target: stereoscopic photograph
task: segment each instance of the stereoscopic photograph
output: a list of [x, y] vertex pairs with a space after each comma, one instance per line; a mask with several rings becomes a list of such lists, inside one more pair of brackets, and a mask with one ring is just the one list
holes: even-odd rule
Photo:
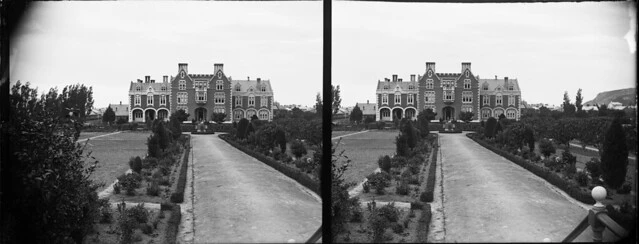
[[322, 2], [140, 2], [31, 2], [10, 41], [10, 115], [8, 126], [10, 162], [2, 165], [2, 242], [18, 243], [233, 243], [261, 242], [278, 243], [317, 241], [321, 237], [322, 201], [319, 190], [322, 133], [321, 112], [322, 72]]

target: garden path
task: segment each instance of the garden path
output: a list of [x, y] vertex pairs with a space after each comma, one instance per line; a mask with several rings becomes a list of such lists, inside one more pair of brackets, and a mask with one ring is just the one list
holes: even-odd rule
[[[443, 206], [445, 229], [445, 242], [541, 242], [547, 238], [554, 242], [559, 242], [571, 232], [587, 214], [586, 210], [572, 199], [562, 194], [560, 190], [523, 168], [492, 152], [471, 140], [464, 134], [440, 134], [443, 183]], [[590, 228], [574, 241], [592, 241]]]
[[283, 243], [291, 241], [304, 242], [319, 228], [322, 222], [322, 209], [321, 198], [303, 186], [267, 165], [229, 145], [216, 135], [192, 135], [193, 154], [194, 190], [193, 203], [194, 235], [193, 239], [194, 243], [265, 242]]

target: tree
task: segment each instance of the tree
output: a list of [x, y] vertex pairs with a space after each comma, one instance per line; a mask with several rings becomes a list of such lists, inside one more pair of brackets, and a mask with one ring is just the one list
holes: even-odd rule
[[85, 116], [90, 113], [93, 107], [92, 87], [87, 87], [82, 84], [76, 84], [74, 85], [70, 85], [65, 87], [61, 95], [61, 104], [64, 109], [63, 116], [67, 116], [70, 111], [82, 121], [84, 121]]
[[275, 134], [275, 138], [276, 142], [280, 147], [280, 151], [283, 153], [287, 152], [286, 151], [286, 145], [287, 141], [286, 140], [286, 136], [285, 132], [282, 128], [278, 126]]
[[583, 89], [579, 88], [576, 96], [575, 105], [577, 113], [581, 113], [582, 111], [583, 103], [582, 105], [583, 99], [583, 98], [581, 94], [582, 90]]
[[350, 221], [355, 210], [360, 207], [359, 201], [358, 197], [350, 198], [348, 192], [348, 188], [354, 184], [350, 183], [347, 183], [344, 177], [344, 173], [348, 168], [351, 161], [344, 153], [344, 150], [338, 152], [337, 146], [340, 145], [341, 139], [334, 143], [332, 143], [331, 154], [331, 161], [332, 165], [331, 170], [332, 177], [331, 178], [331, 230], [333, 239], [332, 242], [337, 242], [337, 236], [344, 231], [344, 227], [347, 222]]
[[539, 147], [540, 151], [546, 158], [552, 154], [556, 152], [556, 150], [552, 143], [548, 140], [544, 138], [539, 141]]
[[[433, 112], [434, 111], [430, 108], [426, 108], [428, 109], [424, 109], [420, 114], [421, 115], [422, 113], [425, 119], [430, 121], [435, 119], [437, 115], [437, 113]], [[418, 116], [419, 118], [419, 115]]]
[[317, 92], [315, 108], [316, 110], [316, 114], [320, 116], [320, 117], [322, 116], [323, 106], [322, 99], [319, 92], [318, 94]]
[[260, 127], [256, 130], [255, 135], [256, 145], [261, 148], [267, 151], [272, 150], [275, 145], [276, 140], [275, 136], [277, 131], [277, 126], [273, 123], [268, 123], [263, 126]]
[[601, 163], [602, 173], [605, 183], [612, 188], [618, 188], [624, 183], [627, 170], [628, 160], [628, 151], [625, 139], [625, 135], [622, 127], [619, 118], [615, 118], [612, 122], [606, 133], [604, 140], [602, 156], [601, 157]]
[[190, 115], [183, 110], [181, 109], [172, 113], [169, 118], [170, 125], [169, 128], [174, 139], [175, 139], [179, 138], [182, 132], [181, 127], [182, 122], [187, 120], [189, 116]]
[[251, 116], [251, 122], [259, 120], [259, 117], [258, 119], [257, 114], [256, 116], [255, 114]]
[[419, 129], [421, 138], [425, 138], [429, 133], [429, 121], [431, 120], [429, 116], [431, 116], [431, 114], [434, 119], [434, 115], [432, 115], [432, 109], [425, 109], [417, 115], [417, 128]]
[[569, 96], [567, 91], [565, 91], [564, 96], [564, 101], [562, 105], [564, 112], [564, 114], [570, 116], [574, 115], [575, 111], [575, 106], [572, 104], [571, 104]]
[[219, 124], [223, 123], [223, 122], [227, 115], [224, 113], [213, 113], [212, 116], [212, 121], [213, 121]]
[[332, 107], [333, 115], [337, 114], [341, 105], [341, 100], [340, 91], [340, 87], [338, 84], [337, 87], [336, 87], [332, 85], [331, 87], [332, 95], [332, 99], [333, 99], [332, 103]]
[[350, 120], [355, 122], [358, 124], [360, 124], [362, 120], [363, 116], [363, 113], [361, 109], [360, 109], [357, 104], [353, 109], [350, 115]]
[[237, 138], [241, 139], [245, 139], [247, 137], [248, 133], [249, 122], [246, 118], [242, 118], [238, 123], [237, 128], [237, 135], [236, 133]]
[[115, 113], [111, 107], [109, 106], [104, 113], [102, 119], [102, 121], [109, 124], [109, 125], [113, 123], [114, 122], [116, 117], [115, 114]]
[[23, 85], [18, 81], [11, 89], [8, 106], [10, 114], [4, 131], [11, 141], [6, 152], [8, 161], [3, 161], [0, 168], [2, 182], [0, 200], [2, 204], [0, 210], [2, 242], [13, 243], [55, 243], [72, 242], [81, 243], [91, 229], [98, 216], [99, 203], [96, 191], [98, 187], [90, 178], [97, 164], [90, 154], [84, 151], [84, 145], [77, 143], [75, 124], [80, 122], [72, 118], [60, 118], [59, 112], [46, 109], [45, 101], [37, 98], [37, 90], [30, 87], [29, 83]]
[[471, 121], [474, 115], [474, 113], [470, 112], [461, 112], [460, 115], [460, 120], [461, 120], [467, 123]]
[[600, 117], [604, 117], [609, 115], [610, 113], [610, 109], [608, 109], [606, 104], [601, 104], [603, 105], [597, 105], [598, 111], [598, 116]]
[[497, 124], [498, 124], [496, 119], [493, 117], [491, 117], [486, 121], [485, 136], [489, 138], [493, 138], [495, 135], [496, 128]]

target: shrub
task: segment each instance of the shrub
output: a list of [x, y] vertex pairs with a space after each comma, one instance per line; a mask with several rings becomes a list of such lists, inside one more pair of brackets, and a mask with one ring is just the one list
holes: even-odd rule
[[149, 235], [153, 233], [153, 230], [154, 228], [152, 224], [147, 223], [142, 226], [142, 232], [147, 235]]
[[588, 184], [588, 177], [586, 173], [582, 171], [581, 171], [576, 174], [575, 179], [580, 186], [587, 186]]
[[165, 236], [166, 240], [166, 243], [176, 243], [176, 239], [178, 234], [180, 221], [182, 216], [181, 214], [181, 210], [180, 205], [175, 205], [167, 222], [166, 232]]
[[417, 230], [417, 235], [416, 242], [420, 242], [425, 243], [427, 240], [430, 224], [432, 216], [431, 207], [429, 204], [426, 204], [423, 209], [423, 211], [418, 221]]
[[370, 184], [367, 182], [369, 181], [363, 183], [363, 189], [364, 193], [369, 193], [370, 191]]
[[390, 174], [387, 173], [382, 171], [382, 172], [372, 174], [367, 177], [368, 179], [368, 183], [374, 188], [375, 188], [377, 194], [384, 194], [384, 188], [389, 186], [391, 178]]
[[617, 193], [620, 194], [629, 194], [632, 189], [630, 185], [631, 184], [625, 183], [618, 189], [617, 188]]
[[377, 129], [381, 130], [385, 128], [385, 123], [384, 121], [380, 121], [375, 125], [377, 125]]
[[399, 234], [403, 233], [404, 231], [404, 227], [403, 225], [399, 223], [396, 223], [392, 225], [392, 229], [394, 233]]
[[236, 134], [237, 138], [241, 139], [245, 139], [247, 137], [248, 131], [249, 122], [247, 119], [243, 118], [238, 122], [237, 127], [237, 132]]
[[156, 158], [150, 157], [148, 157], [141, 161], [142, 167], [142, 168], [146, 169], [150, 169], [154, 168], [158, 165], [158, 161]]
[[144, 207], [144, 203], [140, 203], [126, 211], [128, 216], [139, 223], [146, 223], [148, 220], [148, 212]]
[[408, 156], [409, 152], [409, 149], [408, 138], [400, 133], [401, 134], [397, 136], [395, 141], [396, 145], [396, 154], [399, 156]]
[[155, 181], [154, 181], [149, 185], [147, 186], [146, 191], [147, 195], [152, 196], [158, 196], [159, 194], [160, 189], [158, 183]]
[[168, 176], [164, 176], [166, 177], [160, 177], [162, 178], [158, 179], [158, 183], [159, 185], [168, 186], [170, 185], [170, 182]]
[[118, 210], [120, 214], [118, 220], [118, 227], [121, 233], [120, 239], [120, 243], [131, 243], [133, 238], [133, 233], [134, 229], [136, 226], [135, 220], [128, 215], [128, 210], [126, 210], [124, 206], [124, 202], [120, 204], [118, 204]]
[[118, 179], [118, 185], [119, 183], [121, 187], [123, 187], [127, 194], [128, 195], [134, 195], [135, 193], [135, 189], [139, 187], [142, 180], [142, 176], [140, 174], [133, 172], [133, 173], [122, 176]]
[[415, 201], [410, 203], [410, 209], [412, 210], [416, 209], [418, 210], [422, 209], [424, 205], [423, 203], [418, 201]]
[[556, 150], [552, 143], [549, 140], [545, 139], [541, 139], [539, 142], [539, 147], [540, 151], [545, 157], [549, 157], [552, 154], [556, 152]]
[[105, 202], [107, 203], [101, 204], [100, 209], [100, 218], [99, 222], [102, 223], [111, 223], [113, 218], [113, 212], [108, 201]]
[[160, 157], [161, 150], [160, 147], [160, 141], [159, 137], [155, 134], [152, 134], [147, 140], [147, 145], [148, 155], [151, 157]]
[[386, 172], [389, 173], [390, 173], [391, 165], [391, 160], [389, 156], [387, 155], [383, 156], [380, 156], [378, 159], [378, 165], [381, 170]]
[[141, 173], [142, 165], [142, 161], [139, 156], [138, 156], [134, 158], [132, 157], [130, 158], [129, 165], [132, 171], [137, 173], [139, 174]]
[[572, 177], [576, 172], [576, 157], [573, 155], [567, 150], [564, 150], [562, 154], [562, 162], [564, 165], [566, 172], [565, 172], [567, 176]]
[[420, 201], [425, 202], [432, 202], [434, 197], [432, 192], [425, 191], [420, 194]]
[[171, 167], [173, 163], [171, 159], [165, 158], [161, 160], [158, 162], [159, 169], [163, 175], [169, 175], [171, 170]]
[[396, 188], [396, 194], [402, 195], [406, 195], [408, 194], [410, 189], [408, 185], [407, 181], [402, 180], [400, 184], [398, 181]]
[[612, 121], [604, 137], [603, 149], [601, 155], [601, 167], [604, 180], [606, 184], [613, 188], [618, 188], [624, 183], [628, 164], [628, 151], [624, 132], [618, 117]]
[[383, 216], [390, 222], [397, 222], [399, 217], [399, 210], [394, 206], [394, 202], [387, 204], [378, 209], [378, 213], [382, 216]]
[[114, 187], [114, 193], [116, 194], [120, 194], [121, 190], [121, 187], [119, 183], [115, 183], [113, 189]]
[[601, 164], [598, 158], [592, 157], [589, 162], [586, 163], [586, 169], [590, 174], [590, 176], [594, 179], [598, 179], [601, 175]]
[[291, 142], [291, 152], [298, 158], [299, 158], [304, 155], [307, 154], [307, 150], [305, 146], [302, 142], [298, 140], [295, 140]]
[[362, 208], [357, 207], [353, 207], [355, 208], [352, 208], [352, 215], [350, 221], [351, 222], [356, 222], [361, 223], [363, 220], [363, 213], [361, 209]]
[[[400, 156], [396, 156], [391, 159], [391, 168], [395, 168], [400, 169], [404, 167], [407, 163], [407, 161], [406, 157]], [[387, 155], [386, 157], [388, 157]], [[378, 163], [379, 165], [379, 162]]]
[[278, 127], [275, 134], [275, 139], [276, 143], [280, 146], [280, 151], [283, 153], [287, 152], [286, 151], [286, 137], [285, 133], [283, 129]]
[[388, 228], [388, 222], [386, 218], [376, 213], [372, 213], [369, 219], [369, 228], [371, 229], [372, 235], [372, 242], [375, 243], [380, 243], [384, 241], [384, 236], [386, 228]]
[[485, 132], [485, 136], [488, 138], [493, 138], [495, 135], [496, 128], [497, 124], [497, 120], [493, 117], [490, 117], [486, 122]]

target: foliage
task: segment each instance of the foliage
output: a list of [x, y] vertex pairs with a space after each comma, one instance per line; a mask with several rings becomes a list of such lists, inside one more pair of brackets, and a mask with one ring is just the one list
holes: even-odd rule
[[495, 136], [495, 132], [497, 124], [497, 120], [495, 118], [491, 117], [486, 121], [485, 134], [485, 136], [488, 138], [492, 138]]
[[140, 203], [135, 206], [127, 210], [127, 215], [138, 223], [146, 223], [148, 220], [149, 213], [148, 212], [144, 207], [144, 203]]
[[343, 150], [341, 152], [337, 152], [337, 146], [341, 142], [341, 138], [337, 143], [332, 143], [331, 154], [331, 175], [332, 173], [331, 182], [331, 231], [333, 238], [333, 242], [337, 242], [337, 236], [344, 231], [344, 227], [346, 222], [351, 219], [355, 208], [359, 208], [359, 202], [357, 198], [353, 200], [349, 200], [348, 188], [351, 184], [346, 183], [344, 177], [344, 172], [347, 170], [351, 160], [346, 157]]
[[318, 117], [321, 117], [323, 112], [323, 104], [322, 99], [319, 92], [318, 94], [317, 92], [316, 99], [316, 105], [315, 103], [316, 114], [320, 116]]
[[384, 237], [385, 231], [389, 226], [387, 219], [383, 216], [375, 212], [373, 212], [370, 217], [369, 220], [369, 228], [370, 228], [373, 235], [372, 236], [372, 243], [381, 243], [384, 241]]
[[378, 209], [377, 210], [379, 215], [383, 216], [387, 221], [392, 222], [397, 222], [399, 219], [399, 210], [394, 206], [394, 202], [389, 203], [391, 204], [387, 204]]
[[267, 151], [272, 150], [275, 145], [275, 136], [277, 129], [276, 125], [273, 123], [268, 123], [264, 125], [260, 127], [259, 127], [255, 133], [255, 140], [256, 138], [255, 144], [259, 147]]
[[564, 99], [562, 106], [565, 115], [570, 116], [574, 115], [575, 111], [575, 107], [570, 101], [570, 99], [567, 91], [565, 91], [563, 101]]
[[147, 152], [149, 157], [156, 157], [156, 158], [161, 156], [160, 141], [157, 135], [155, 134], [151, 134], [147, 140], [147, 147], [148, 152]]
[[104, 200], [99, 200], [99, 204], [100, 218], [99, 222], [102, 223], [111, 223], [113, 219], [113, 212], [108, 201], [108, 199], [102, 199]]
[[355, 123], [360, 124], [363, 118], [363, 113], [361, 109], [356, 105], [351, 112], [350, 117], [350, 121], [357, 122]]
[[304, 143], [299, 140], [293, 140], [291, 143], [291, 153], [297, 157], [298, 158], [299, 158], [304, 155], [307, 154], [307, 150], [305, 146], [304, 147]]
[[238, 123], [237, 128], [237, 135], [236, 133], [237, 138], [241, 139], [245, 139], [247, 137], [248, 133], [249, 122], [246, 118], [242, 118]]
[[110, 105], [109, 105], [104, 113], [103, 112], [102, 121], [111, 124], [115, 121], [116, 116], [114, 111], [113, 110]]
[[132, 243], [133, 236], [134, 230], [137, 225], [135, 219], [128, 214], [130, 210], [127, 210], [125, 202], [121, 202], [123, 203], [118, 204], [117, 208], [119, 213], [118, 224], [118, 228], [121, 234], [119, 242], [122, 243]]
[[218, 124], [222, 124], [227, 116], [225, 113], [213, 113], [211, 119], [213, 121], [217, 123]]
[[136, 172], [132, 172], [134, 173], [124, 175], [119, 177], [118, 180], [118, 184], [126, 191], [127, 195], [134, 195], [135, 193], [135, 189], [139, 187], [142, 180], [142, 176]]
[[147, 186], [146, 191], [147, 195], [152, 196], [158, 196], [160, 191], [160, 188], [157, 181], [153, 181], [150, 185]]
[[[8, 94], [8, 111], [11, 116], [7, 116], [2, 126], [3, 130], [2, 142], [9, 149], [3, 152], [7, 160], [3, 160], [0, 169], [2, 173], [1, 196], [2, 206], [0, 210], [2, 242], [21, 243], [81, 242], [99, 216], [99, 205], [96, 190], [98, 186], [89, 179], [98, 162], [84, 151], [84, 146], [76, 142], [81, 122], [75, 118], [60, 118], [57, 112], [63, 109], [60, 100], [51, 99], [49, 106], [44, 99], [38, 99], [37, 90], [30, 87], [29, 83], [23, 85], [18, 80]], [[84, 110], [92, 102], [85, 99]], [[62, 101], [76, 100], [67, 96]], [[9, 83], [5, 81], [2, 85], [8, 88]], [[71, 95], [65, 87], [66, 94]], [[10, 143], [5, 139], [10, 137]]]
[[551, 141], [548, 140], [544, 138], [539, 141], [539, 147], [540, 151], [545, 157], [549, 157], [552, 154], [556, 152], [556, 150]]
[[471, 121], [474, 115], [474, 113], [472, 112], [461, 112], [460, 115], [460, 120], [461, 120], [467, 123]]
[[601, 175], [602, 174], [601, 163], [598, 158], [594, 158], [594, 156], [591, 160], [586, 163], [586, 169], [590, 175], [593, 179], [598, 179]]
[[378, 165], [381, 170], [386, 172], [389, 173], [390, 173], [391, 165], [391, 160], [389, 156], [387, 155], [383, 156], [380, 156], [378, 160]]
[[132, 171], [137, 173], [139, 174], [141, 173], [142, 165], [142, 161], [139, 156], [135, 157], [131, 157], [129, 161], [129, 165]]
[[422, 138], [426, 138], [428, 136], [429, 132], [429, 122], [431, 119], [431, 115], [433, 120], [436, 114], [432, 112], [432, 109], [425, 109], [417, 115], [417, 123], [416, 128], [420, 131], [420, 135]]
[[277, 127], [275, 134], [275, 140], [276, 144], [280, 146], [280, 151], [283, 153], [287, 152], [286, 151], [286, 145], [287, 141], [286, 140], [286, 136], [285, 132], [281, 127]]
[[581, 94], [582, 90], [583, 89], [579, 88], [577, 93], [575, 103], [576, 111], [578, 114], [582, 112], [582, 108], [583, 106], [582, 101], [583, 103], [583, 98]]
[[187, 120], [189, 116], [189, 114], [185, 111], [181, 109], [172, 113], [169, 118], [170, 124], [169, 128], [170, 128], [173, 138], [175, 139], [179, 138], [182, 132], [181, 127], [182, 122]]
[[397, 183], [396, 190], [396, 194], [402, 195], [406, 195], [408, 194], [410, 189], [407, 181], [403, 180], [401, 180], [401, 181]]
[[176, 203], [182, 203], [184, 199], [184, 194], [186, 185], [188, 169], [188, 160], [190, 151], [190, 147], [188, 147], [183, 155], [182, 162], [179, 173], [176, 189], [173, 193], [170, 198], [171, 202]]
[[333, 115], [337, 114], [341, 105], [341, 101], [342, 101], [340, 94], [340, 87], [338, 84], [336, 88], [335, 86], [331, 85], [332, 101], [332, 107]]
[[575, 179], [580, 186], [587, 186], [588, 184], [588, 177], [586, 173], [582, 171], [576, 173]]
[[620, 186], [624, 183], [628, 164], [628, 150], [625, 141], [625, 135], [620, 123], [619, 119], [614, 119], [607, 131], [604, 139], [603, 150], [601, 156], [601, 165], [603, 178], [606, 184], [613, 188], [616, 188]]
[[367, 175], [368, 182], [376, 191], [376, 193], [380, 195], [384, 194], [384, 188], [390, 186], [391, 176], [387, 172], [381, 171], [383, 172], [374, 173], [368, 176]]

